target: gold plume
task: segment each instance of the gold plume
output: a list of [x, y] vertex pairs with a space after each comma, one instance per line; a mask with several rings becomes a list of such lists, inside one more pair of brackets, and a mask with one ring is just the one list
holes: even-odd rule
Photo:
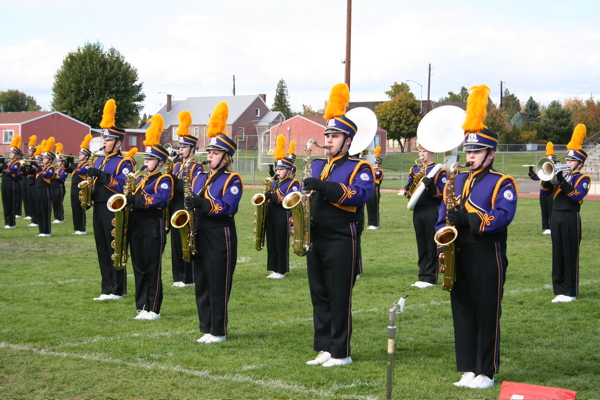
[[34, 156], [38, 156], [41, 155], [45, 148], [47, 140], [45, 139], [43, 139], [40, 146], [37, 147], [35, 152], [34, 155]]
[[293, 140], [292, 140], [289, 145], [288, 154], [293, 155], [295, 155], [295, 150], [296, 142]]
[[37, 137], [36, 135], [32, 135], [29, 139], [29, 141], [28, 146], [30, 147], [34, 147], [36, 143]]
[[106, 101], [103, 112], [102, 120], [100, 124], [100, 128], [106, 129], [114, 127], [115, 125], [116, 103], [114, 99], [110, 99]]
[[379, 145], [375, 147], [375, 158], [379, 158], [380, 153], [381, 149], [381, 145], [380, 147]]
[[555, 154], [554, 150], [554, 146], [552, 142], [548, 142], [546, 146], [546, 156], [554, 156]]
[[465, 132], [479, 132], [486, 128], [484, 121], [486, 116], [487, 110], [488, 97], [490, 92], [490, 88], [484, 85], [480, 85], [478, 86], [474, 86], [470, 88], [470, 94], [467, 101], [466, 119], [462, 127]]
[[63, 154], [63, 149], [64, 147], [62, 143], [56, 143], [56, 154]]
[[21, 138], [19, 135], [15, 135], [12, 140], [11, 143], [10, 147], [18, 148], [20, 151], [21, 147]]
[[330, 96], [324, 114], [324, 118], [327, 120], [344, 115], [345, 115], [346, 111], [350, 98], [350, 94], [348, 86], [344, 83], [340, 83], [333, 86], [331, 90]]
[[180, 125], [178, 127], [177, 132], [176, 132], [178, 136], [189, 136], [189, 126], [191, 125], [192, 121], [192, 117], [190, 112], [186, 110], [184, 110], [178, 114], [178, 117], [180, 121]]
[[54, 147], [55, 142], [55, 138], [54, 137], [50, 137], [47, 141], [46, 143], [45, 150], [44, 150], [46, 153], [51, 152], [53, 147]]
[[125, 158], [133, 158], [136, 154], [138, 152], [138, 148], [137, 147], [133, 147], [126, 153]]
[[226, 129], [226, 124], [228, 117], [228, 106], [226, 102], [221, 102], [214, 109], [209, 121], [209, 127], [206, 135], [210, 138], [216, 136], [220, 133], [227, 135]]
[[586, 135], [586, 126], [583, 124], [578, 124], [575, 128], [570, 141], [567, 145], [567, 150], [573, 150], [577, 151], [582, 149], [582, 144], [584, 139]]
[[164, 125], [164, 120], [161, 114], [155, 114], [150, 120], [150, 125], [146, 132], [146, 138], [143, 143], [146, 146], [154, 146], [160, 144], [160, 137], [163, 131]]
[[91, 134], [87, 134], [82, 142], [80, 146], [80, 148], [88, 149], [89, 147], [89, 143], [90, 143], [92, 139], [92, 135]]
[[286, 142], [285, 137], [281, 134], [277, 136], [275, 149], [274, 154], [274, 159], [277, 160], [283, 159], [285, 156], [285, 150]]

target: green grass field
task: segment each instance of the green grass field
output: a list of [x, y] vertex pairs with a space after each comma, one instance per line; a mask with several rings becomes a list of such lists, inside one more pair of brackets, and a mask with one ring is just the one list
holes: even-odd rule
[[520, 198], [517, 215], [509, 230], [509, 264], [503, 304], [501, 366], [494, 388], [479, 391], [452, 386], [460, 376], [455, 367], [452, 324], [448, 293], [437, 287], [419, 289], [409, 286], [417, 280], [416, 247], [411, 213], [406, 210], [406, 198], [385, 192], [381, 200], [382, 228], [377, 231], [365, 231], [362, 238], [364, 273], [355, 285], [353, 302], [354, 330], [352, 341], [354, 365], [331, 368], [304, 365], [316, 355], [312, 348], [312, 315], [304, 259], [291, 255], [292, 270], [284, 280], [266, 279], [266, 251], [256, 252], [253, 247], [251, 195], [257, 191], [246, 190], [237, 219], [239, 240], [239, 257], [233, 283], [228, 341], [205, 346], [195, 342], [200, 337], [193, 287], [172, 288], [169, 244], [163, 257], [164, 300], [161, 319], [154, 321], [132, 320], [135, 315], [133, 272], [128, 267], [129, 294], [121, 301], [91, 301], [100, 294], [100, 278], [90, 221], [87, 236], [74, 236], [68, 207], [65, 224], [53, 224], [51, 238], [37, 238], [38, 229], [26, 226], [30, 221], [18, 220], [16, 230], [0, 229], [0, 398], [149, 398], [258, 399], [269, 398], [320, 399], [343, 398], [367, 399], [386, 398], [388, 308], [403, 295], [409, 294], [406, 308], [398, 323], [393, 398], [498, 398], [501, 381], [512, 381], [577, 390], [579, 398], [600, 398], [600, 361], [598, 338], [600, 334], [600, 283], [597, 251], [600, 234], [600, 201], [585, 201], [582, 208], [583, 238], [581, 245], [580, 296], [574, 303], [551, 303], [551, 243], [548, 235], [542, 235], [538, 198]]

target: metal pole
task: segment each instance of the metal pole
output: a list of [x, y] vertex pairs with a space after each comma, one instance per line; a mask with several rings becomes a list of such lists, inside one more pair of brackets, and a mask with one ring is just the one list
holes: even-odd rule
[[388, 340], [388, 360], [387, 364], [388, 368], [387, 375], [387, 383], [386, 400], [391, 400], [392, 398], [394, 368], [395, 341], [396, 329], [395, 325], [396, 319], [396, 315], [402, 313], [404, 308], [405, 302], [408, 295], [406, 295], [393, 304], [393, 307], [389, 311]]
[[351, 31], [352, 9], [352, 0], [347, 0], [347, 17], [346, 40], [346, 47], [345, 70], [345, 82], [349, 89], [350, 87], [350, 79], [351, 57]]

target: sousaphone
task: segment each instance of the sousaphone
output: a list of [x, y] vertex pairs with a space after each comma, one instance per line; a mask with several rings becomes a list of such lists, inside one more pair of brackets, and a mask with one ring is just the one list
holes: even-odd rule
[[356, 124], [358, 129], [352, 141], [349, 151], [349, 155], [355, 155], [363, 152], [364, 159], [370, 163], [373, 164], [375, 160], [374, 149], [375, 147], [373, 138], [374, 140], [378, 125], [377, 118], [374, 112], [368, 108], [364, 107], [359, 107], [349, 110], [345, 116]]

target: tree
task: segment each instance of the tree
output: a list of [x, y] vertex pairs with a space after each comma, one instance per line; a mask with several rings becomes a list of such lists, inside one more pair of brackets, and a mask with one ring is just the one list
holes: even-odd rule
[[524, 109], [521, 114], [523, 118], [524, 123], [528, 125], [535, 122], [539, 122], [540, 120], [541, 113], [539, 105], [531, 96], [526, 103]]
[[289, 98], [287, 86], [283, 78], [277, 84], [276, 92], [273, 105], [272, 106], [272, 111], [280, 111], [285, 117], [287, 119], [291, 118], [293, 115], [289, 101]]
[[582, 123], [586, 126], [588, 135], [590, 135], [600, 131], [600, 102], [594, 100], [593, 96], [590, 96], [590, 98], [584, 101], [577, 98], [566, 100], [564, 107], [571, 110], [572, 114], [571, 118], [574, 124]]
[[55, 75], [55, 81], [52, 88], [53, 92], [52, 108], [70, 116], [93, 127], [98, 127], [101, 120], [105, 102], [109, 99], [115, 99], [117, 106], [115, 121], [116, 126], [126, 128], [137, 127], [140, 112], [143, 107], [142, 103], [146, 97], [142, 90], [142, 83], [138, 83], [138, 74], [136, 69], [126, 62], [123, 56], [113, 47], [106, 51], [101, 43], [89, 43], [66, 55], [61, 66]]
[[391, 101], [396, 95], [398, 95], [404, 93], [410, 94], [415, 100], [417, 98], [410, 91], [410, 87], [407, 83], [403, 82], [399, 84], [396, 82], [391, 86], [391, 90], [385, 92], [385, 93]]
[[512, 118], [515, 114], [520, 112], [521, 108], [520, 101], [514, 94], [510, 93], [508, 89], [505, 89], [503, 94], [502, 103], [502, 108], [503, 112], [507, 115], [508, 119]]
[[469, 95], [468, 89], [467, 88], [463, 86], [458, 94], [456, 94], [453, 92], [448, 92], [448, 96], [440, 98], [439, 102], [466, 102]]
[[419, 117], [420, 109], [419, 103], [410, 92], [401, 92], [393, 97], [390, 101], [382, 103], [375, 108], [375, 112], [378, 120], [378, 125], [382, 128], [387, 130], [389, 139], [397, 140], [400, 144], [402, 153], [404, 151], [404, 145], [401, 140], [403, 137], [405, 141], [416, 136], [416, 131], [421, 118]]
[[487, 113], [484, 123], [489, 129], [501, 136], [505, 135], [509, 132], [504, 117], [502, 110], [498, 108], [491, 102], [492, 101], [488, 102]]
[[562, 107], [560, 102], [555, 100], [551, 102], [543, 115], [539, 126], [540, 130], [540, 136], [545, 140], [560, 144], [565, 144], [569, 142], [574, 128], [574, 124], [571, 118], [573, 113], [570, 109]]
[[24, 93], [17, 90], [12, 90], [10, 89], [6, 91], [0, 91], [0, 98], [1, 112], [10, 112], [33, 111], [41, 111], [41, 107], [37, 103], [35, 99], [31, 96], [29, 96]]

